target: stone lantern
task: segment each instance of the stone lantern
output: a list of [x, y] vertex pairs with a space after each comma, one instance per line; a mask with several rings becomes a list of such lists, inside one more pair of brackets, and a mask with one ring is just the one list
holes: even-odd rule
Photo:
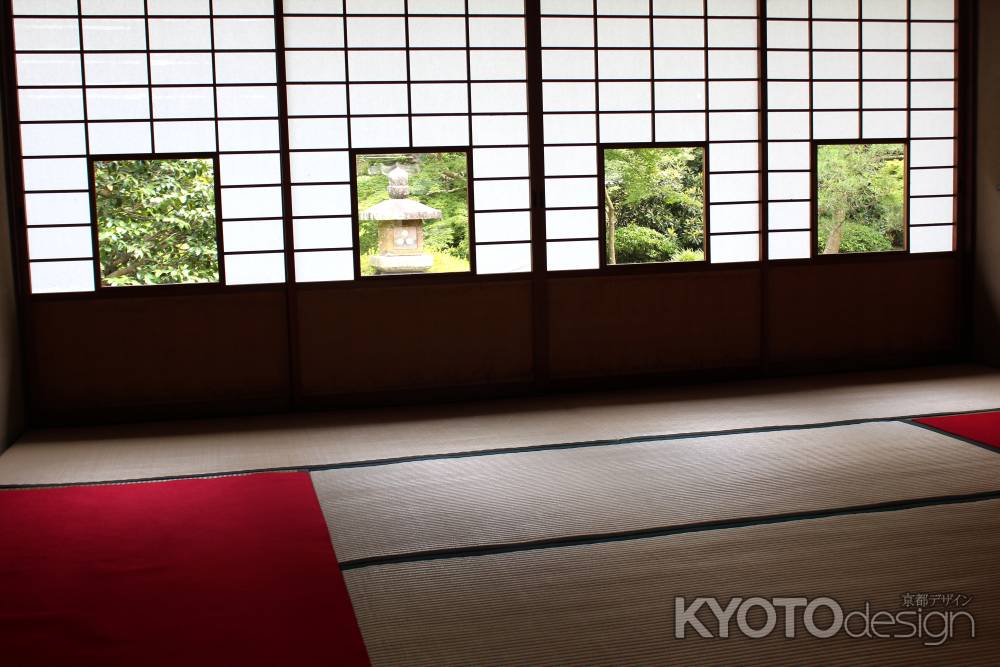
[[441, 211], [409, 198], [408, 172], [398, 164], [388, 174], [389, 183], [388, 190], [390, 198], [360, 212], [360, 220], [378, 221], [379, 254], [370, 257], [370, 265], [377, 273], [384, 274], [425, 272], [432, 269], [434, 258], [423, 250], [424, 231], [422, 221], [442, 219]]

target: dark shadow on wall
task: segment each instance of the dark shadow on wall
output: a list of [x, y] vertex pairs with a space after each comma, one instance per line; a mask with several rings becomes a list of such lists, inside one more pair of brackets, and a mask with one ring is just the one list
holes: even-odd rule
[[980, 0], [978, 10], [978, 23], [977, 126], [976, 130], [977, 164], [976, 202], [977, 206], [976, 235], [976, 254], [974, 288], [975, 350], [977, 360], [1000, 367], [1000, 189], [1000, 128], [996, 122], [1000, 112], [1000, 42], [995, 37], [1000, 29], [1000, 4], [994, 0]]
[[[13, 255], [13, 247], [8, 196], [8, 181], [4, 161], [0, 159], [0, 453], [23, 432], [25, 424], [22, 370], [22, 356], [19, 332], [19, 319]], [[0, 154], [4, 154], [7, 128], [5, 122], [0, 128]], [[0, 104], [0, 117], [6, 118], [4, 105], [10, 100], [3, 100]]]

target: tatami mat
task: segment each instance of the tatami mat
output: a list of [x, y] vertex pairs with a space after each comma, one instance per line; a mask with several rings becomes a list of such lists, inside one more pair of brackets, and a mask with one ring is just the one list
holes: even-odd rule
[[[575, 665], [875, 665], [886, 666], [991, 665], [1000, 651], [1000, 580], [996, 575], [996, 554], [1000, 552], [1000, 500], [867, 514], [494, 555], [367, 567], [344, 573], [374, 666], [409, 667]], [[848, 611], [861, 608], [868, 599], [874, 610], [902, 611], [905, 593], [964, 594], [973, 598], [964, 609], [975, 616], [978, 637], [970, 641], [967, 625], [958, 624], [959, 638], [935, 648], [922, 646], [920, 639], [851, 639], [841, 634], [824, 641], [807, 636], [799, 622], [796, 640], [782, 637], [783, 617], [770, 637], [751, 640], [736, 634], [728, 639], [674, 638], [674, 596], [720, 596], [723, 607], [731, 597], [834, 597]]]
[[364, 460], [449, 453], [621, 437], [724, 430], [1000, 408], [1000, 370], [974, 366], [953, 366], [878, 373], [861, 373], [721, 384], [653, 391], [638, 391], [373, 410], [327, 415], [295, 415], [37, 431], [26, 436], [0, 457], [0, 485], [87, 482], [305, 466]]
[[385, 466], [313, 472], [314, 483], [341, 562], [411, 552], [542, 540], [570, 536], [613, 533], [742, 518], [860, 506], [918, 498], [971, 494], [1000, 490], [1000, 455], [909, 424], [895, 421], [813, 429], [763, 432], [629, 444], [514, 453], [493, 456], [411, 462]]

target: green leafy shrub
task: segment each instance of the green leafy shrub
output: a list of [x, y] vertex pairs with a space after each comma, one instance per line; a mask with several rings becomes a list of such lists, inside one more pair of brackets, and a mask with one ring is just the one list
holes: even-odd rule
[[642, 263], [670, 261], [671, 257], [678, 251], [678, 246], [675, 238], [664, 234], [650, 228], [637, 225], [627, 225], [615, 228], [615, 240], [618, 263]]
[[850, 253], [881, 252], [893, 250], [893, 242], [886, 234], [873, 227], [862, 224], [852, 223], [847, 223], [844, 228], [841, 244], [841, 252]]
[[673, 262], [695, 262], [704, 261], [705, 255], [703, 250], [683, 249], [671, 256], [670, 261]]
[[93, 165], [102, 284], [115, 286], [215, 282], [219, 281], [214, 164], [210, 159], [102, 160]]

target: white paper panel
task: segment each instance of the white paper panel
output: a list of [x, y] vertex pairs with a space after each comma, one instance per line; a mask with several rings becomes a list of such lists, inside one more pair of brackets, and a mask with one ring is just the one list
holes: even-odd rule
[[475, 210], [480, 211], [507, 209], [525, 209], [530, 207], [530, 192], [528, 180], [483, 181], [475, 181], [474, 186]]
[[72, 192], [70, 193], [34, 193], [25, 195], [25, 214], [27, 225], [32, 226], [75, 224], [90, 224], [90, 200], [87, 192]]
[[757, 55], [755, 51], [729, 51], [709, 50], [709, 56], [708, 69], [709, 77], [716, 79], [742, 79], [755, 78], [757, 74]]
[[759, 197], [758, 185], [759, 181], [757, 174], [709, 174], [710, 190], [710, 203], [739, 202], [756, 201]]
[[580, 50], [546, 50], [542, 52], [543, 77], [547, 79], [593, 79], [595, 75], [593, 56], [591, 52]]
[[411, 17], [408, 22], [409, 26], [409, 44], [411, 48], [456, 47], [466, 47], [465, 30], [465, 19], [461, 17]]
[[[247, 121], [222, 121], [218, 122], [219, 144], [219, 151], [273, 151], [279, 149], [278, 134], [278, 125], [276, 120], [249, 120]], [[292, 121], [296, 123], [306, 121]]]
[[951, 0], [911, 0], [911, 13], [910, 18], [913, 20], [951, 20], [955, 18], [954, 7], [954, 2]]
[[924, 197], [910, 200], [910, 224], [914, 226], [921, 225], [952, 224], [955, 219], [955, 199], [951, 197]]
[[545, 82], [543, 86], [543, 110], [547, 112], [560, 111], [591, 111], [595, 109], [595, 84], [588, 82], [584, 83], [564, 82]]
[[92, 261], [87, 261], [53, 262], [34, 262], [30, 264], [31, 289], [34, 294], [45, 293], [94, 291], [94, 266]]
[[649, 50], [598, 50], [598, 70], [600, 78], [605, 80], [622, 79], [642, 79], [651, 77], [651, 66]]
[[[347, 134], [348, 130], [346, 118], [297, 118], [289, 120], [289, 145], [292, 150], [309, 149], [347, 148], [348, 144]], [[360, 119], [355, 121], [355, 125], [361, 123]], [[367, 121], [372, 123], [372, 118]]]
[[197, 118], [211, 118], [215, 111], [214, 89], [206, 87], [167, 87], [152, 89], [153, 112], [158, 119]]
[[806, 49], [809, 45], [809, 23], [805, 21], [772, 21], [767, 21], [767, 47], [773, 49]]
[[27, 159], [23, 161], [24, 186], [26, 191], [88, 189], [88, 183], [87, 160], [82, 158], [55, 158], [53, 159]]
[[[472, 119], [472, 132], [474, 144], [481, 146], [504, 144], [527, 144], [527, 120], [525, 116], [477, 116]], [[590, 118], [593, 124], [593, 116], [583, 116], [583, 118]], [[546, 130], [546, 137], [550, 136]]]
[[147, 153], [152, 150], [150, 126], [149, 122], [134, 122], [130, 123], [88, 123], [88, 130], [91, 154], [112, 154]]
[[475, 214], [475, 235], [478, 243], [517, 241], [528, 241], [531, 237], [531, 214], [527, 211], [519, 211], [515, 212], [481, 213]]
[[770, 82], [767, 84], [768, 90], [768, 106], [772, 109], [809, 109], [810, 84], [806, 82]]
[[810, 250], [811, 236], [809, 232], [773, 232], [768, 235], [768, 255], [771, 260], [810, 258]]
[[89, 120], [116, 120], [149, 118], [150, 114], [149, 101], [149, 88], [121, 88], [99, 89], [90, 88], [87, 92], [87, 111]]
[[706, 106], [706, 97], [705, 84], [701, 81], [672, 81], [668, 82], [654, 82], [655, 109], [665, 111], [704, 110]]
[[[813, 52], [813, 78], [818, 80], [829, 79], [857, 79], [859, 75], [858, 53], [849, 52]], [[870, 74], [866, 68], [866, 76], [870, 77]], [[865, 53], [865, 57], [872, 55]], [[873, 54], [881, 56], [885, 54]]]
[[544, 148], [545, 174], [550, 176], [571, 175], [591, 175], [597, 173], [596, 161], [597, 157], [596, 146], [577, 146], [555, 147], [548, 146]]
[[653, 19], [653, 35], [654, 45], [659, 48], [698, 47], [704, 47], [704, 35], [705, 25], [703, 19]]
[[81, 84], [80, 58], [79, 54], [17, 54], [16, 59], [17, 82], [23, 86], [32, 86], [77, 85]]
[[474, 149], [472, 153], [475, 178], [527, 177], [529, 173], [529, 153], [528, 148], [494, 148]]
[[795, 79], [808, 80], [810, 70], [810, 60], [808, 52], [768, 51], [767, 56], [768, 76], [773, 79]]
[[234, 18], [232, 19], [215, 19], [213, 23], [215, 48], [221, 50], [273, 49], [275, 44], [274, 39], [274, 19], [242, 18]]
[[547, 239], [596, 238], [599, 232], [598, 209], [582, 210], [549, 210], [546, 214], [546, 235]]
[[725, 48], [740, 47], [753, 48], [757, 46], [757, 21], [752, 19], [708, 19], [708, 47], [721, 47]]
[[118, 51], [133, 50], [142, 50], [146, 49], [145, 21], [140, 19], [83, 19], [82, 24], [84, 48], [89, 51], [114, 50]]
[[907, 114], [903, 111], [865, 111], [862, 118], [864, 138], [902, 138], [906, 136], [907, 128]]
[[772, 230], [799, 229], [809, 229], [811, 215], [809, 202], [773, 202], [768, 205], [768, 227]]
[[531, 245], [527, 243], [512, 243], [514, 244], [476, 245], [477, 274], [522, 273], [531, 271]]
[[155, 152], [162, 153], [210, 152], [216, 149], [215, 121], [204, 121], [184, 122], [176, 121], [164, 122], [154, 122]]
[[703, 14], [704, 5], [702, 0], [653, 0], [653, 14], [665, 16], [692, 16]]
[[216, 79], [218, 83], [274, 83], [276, 79], [275, 55], [272, 53], [263, 52], [259, 53], [219, 53], [215, 54], [216, 70]]
[[954, 193], [954, 169], [949, 168], [941, 169], [914, 169], [910, 171], [909, 192], [911, 196], [938, 195], [949, 195]]
[[910, 227], [910, 252], [915, 253], [944, 252], [951, 252], [954, 248], [954, 228], [950, 226], [936, 226], [932, 227]]
[[407, 85], [403, 84], [352, 84], [349, 88], [350, 110], [353, 115], [386, 114], [405, 114], [409, 112]]
[[470, 46], [484, 48], [513, 47], [521, 47], [525, 46], [524, 25], [522, 18], [469, 18], [469, 40]]
[[468, 112], [468, 100], [469, 92], [467, 84], [415, 84], [410, 87], [412, 110], [413, 114], [436, 113], [442, 113], [459, 114]]
[[893, 19], [907, 19], [907, 0], [862, 0], [862, 18], [867, 19], [878, 19], [882, 20]]
[[599, 87], [599, 107], [601, 111], [646, 111], [651, 110], [652, 106], [651, 96], [652, 92], [650, 84], [646, 82], [600, 82]]
[[465, 142], [469, 134], [469, 123], [468, 116], [445, 116], [413, 117], [412, 122], [413, 146], [439, 146]]
[[542, 17], [541, 22], [542, 48], [558, 47], [587, 47], [594, 46], [594, 32], [593, 21], [589, 19], [573, 18], [560, 18]]
[[857, 112], [813, 112], [813, 135], [815, 139], [854, 139], [859, 137], [859, 116]]
[[222, 154], [219, 159], [220, 168], [219, 181], [221, 185], [274, 184], [280, 183], [281, 177], [281, 169], [280, 156], [276, 154]]
[[863, 107], [868, 108], [899, 109], [905, 109], [907, 104], [907, 82], [891, 82], [880, 81], [862, 83]]
[[599, 267], [599, 250], [598, 241], [557, 241], [547, 243], [547, 270], [552, 271], [595, 269]]
[[[290, 82], [343, 82], [346, 77], [345, 61], [343, 53], [339, 52], [309, 51], [288, 51], [285, 56], [286, 79]], [[355, 77], [352, 70], [352, 79], [357, 80], [366, 80], [370, 78], [362, 75]], [[376, 53], [363, 53], [367, 59], [375, 59]], [[385, 74], [387, 78], [394, 78], [388, 75], [394, 70], [386, 67]], [[357, 67], [363, 72], [365, 68], [362, 64]], [[405, 73], [405, 61], [402, 69]]]
[[805, 112], [770, 112], [768, 116], [769, 138], [778, 140], [789, 139], [794, 140], [810, 138], [810, 114]]
[[375, 48], [388, 47], [404, 47], [406, 43], [405, 24], [403, 17], [368, 17], [364, 18], [348, 18], [347, 25], [348, 47], [371, 47]]
[[809, 199], [811, 192], [811, 180], [809, 172], [791, 172], [789, 173], [770, 174], [768, 178], [768, 196], [773, 201]]
[[281, 188], [272, 186], [254, 187], [222, 188], [222, 214], [225, 219], [272, 218], [282, 216]]
[[867, 79], [905, 79], [907, 75], [907, 61], [905, 53], [889, 52], [863, 52], [862, 57], [862, 76]]
[[346, 95], [345, 86], [341, 85], [291, 85], [287, 86], [288, 110], [290, 116], [311, 115], [341, 115], [346, 114]]
[[955, 25], [951, 23], [912, 23], [911, 28], [911, 48], [915, 50], [950, 50], [955, 48]]
[[218, 114], [220, 118], [229, 117], [273, 117], [278, 115], [277, 98], [277, 88], [269, 86], [244, 87], [240, 86], [229, 86], [217, 88], [217, 96]]
[[14, 19], [15, 49], [25, 51], [54, 51], [79, 50], [79, 30], [77, 21], [73, 19], [47, 18], [37, 19], [20, 18]]
[[[405, 116], [398, 117], [366, 118], [353, 118], [351, 124], [351, 138], [352, 146], [358, 148], [388, 146], [409, 146], [409, 119]], [[329, 147], [343, 147], [347, 144], [337, 144]]]
[[294, 245], [296, 249], [350, 248], [353, 244], [352, 237], [352, 221], [350, 217], [338, 217], [334, 218], [310, 218], [293, 220]]
[[933, 137], [942, 138], [955, 136], [955, 115], [953, 111], [912, 111], [910, 115], [911, 129], [911, 137]]
[[151, 50], [212, 50], [212, 33], [211, 22], [207, 19], [186, 19], [151, 19], [148, 24], [149, 28], [149, 45]]
[[651, 141], [653, 128], [650, 113], [642, 114], [602, 114], [599, 119], [601, 141], [605, 143], [643, 143]]
[[342, 251], [308, 252], [295, 252], [295, 269], [296, 281], [305, 283], [310, 282], [345, 281], [354, 279], [354, 266], [353, 251]]
[[474, 83], [470, 85], [472, 109], [473, 113], [522, 113], [527, 111], [526, 87], [524, 83]]
[[309, 152], [292, 152], [290, 157], [291, 169], [291, 181], [297, 183], [350, 182], [350, 162], [348, 153], [344, 151], [311, 151]]
[[805, 18], [809, 16], [809, 4], [810, 0], [766, 0], [766, 12], [768, 17], [775, 18]]
[[756, 82], [734, 81], [710, 82], [709, 87], [709, 101], [711, 110], [740, 110], [753, 109], [757, 108], [759, 91]]
[[20, 118], [22, 122], [33, 121], [64, 120], [83, 120], [83, 104], [82, 93], [80, 89], [22, 89], [18, 91]]
[[284, 282], [284, 259], [282, 253], [262, 253], [264, 254], [228, 255], [224, 257], [226, 276], [226, 284], [234, 285], [243, 284], [259, 284]]
[[[414, 81], [429, 80], [439, 81], [444, 80], [464, 80], [467, 75], [467, 65], [465, 52], [459, 51], [412, 51], [410, 55], [410, 79]], [[394, 62], [392, 69], [396, 66]]]
[[770, 142], [768, 148], [768, 168], [774, 170], [809, 170], [811, 165], [810, 150], [810, 144], [797, 142]]
[[[211, 54], [203, 53], [155, 53], [150, 55], [150, 65], [153, 84], [204, 84], [213, 82], [213, 63]], [[145, 79], [145, 62], [143, 58], [142, 67], [141, 84]], [[91, 79], [88, 73], [88, 83], [92, 83]]]
[[916, 52], [911, 54], [911, 76], [916, 79], [955, 79], [955, 69], [956, 65], [953, 53], [925, 52]]
[[907, 23], [864, 22], [862, 26], [862, 48], [875, 50], [884, 49], [907, 49]]
[[859, 44], [859, 24], [851, 22], [814, 21], [812, 25], [812, 49], [857, 49]]
[[[740, 232], [756, 232], [759, 227], [759, 204], [716, 205], [710, 206], [710, 234]], [[716, 243], [717, 239], [711, 242]]]
[[815, 82], [813, 86], [813, 109], [848, 109], [859, 108], [859, 90], [857, 82]]
[[655, 140], [667, 142], [700, 141], [705, 141], [705, 113], [656, 113], [655, 118]]
[[281, 250], [283, 246], [283, 233], [282, 220], [273, 220], [249, 221], [224, 222], [223, 230], [226, 252], [258, 251], [267, 250]]
[[709, 140], [714, 141], [733, 141], [756, 140], [758, 135], [758, 114], [754, 112], [714, 112], [709, 114]]
[[341, 18], [322, 18], [313, 16], [308, 18], [288, 17], [284, 19], [285, 35], [285, 44], [287, 48], [343, 48], [343, 24]]
[[951, 140], [915, 140], [910, 143], [909, 161], [910, 167], [949, 166], [953, 166], [955, 161], [955, 142]]
[[759, 166], [758, 145], [754, 143], [720, 143], [709, 145], [709, 166], [712, 172], [741, 171], [750, 171], [757, 170]]
[[912, 82], [911, 87], [911, 108], [953, 108], [955, 104], [955, 84], [950, 81], [935, 82]]
[[473, 51], [469, 54], [470, 70], [470, 79], [475, 80], [490, 80], [519, 79], [523, 80], [526, 76], [526, 63], [524, 51], [509, 51], [491, 50], [489, 51]]
[[352, 211], [350, 185], [294, 185], [292, 189], [292, 208], [295, 216], [339, 216], [350, 215]]
[[52, 123], [40, 125], [21, 125], [21, 133], [22, 154], [26, 156], [45, 155], [81, 155], [86, 153], [86, 137], [83, 123], [69, 123], [65, 124]]
[[[88, 85], [144, 85], [148, 83], [147, 58], [145, 54], [111, 54], [89, 53], [84, 55], [84, 64], [86, 80]], [[156, 64], [158, 59], [154, 56], [150, 64]], [[153, 79], [160, 83], [168, 82]], [[209, 83], [211, 80], [209, 65]], [[154, 75], [163, 73], [154, 71]]]
[[760, 256], [759, 239], [758, 233], [744, 234], [713, 236], [710, 239], [711, 261], [714, 264], [758, 261]]
[[812, 14], [814, 18], [843, 18], [847, 19], [858, 18], [858, 6], [859, 4], [857, 0], [812, 0]]
[[76, 15], [78, 9], [77, 0], [13, 0], [12, 5], [12, 15]]
[[602, 18], [597, 20], [598, 26], [598, 47], [649, 47], [649, 23], [647, 19], [618, 18]]
[[656, 50], [654, 54], [654, 75], [659, 79], [679, 80], [688, 79], [703, 79], [705, 75], [705, 65], [704, 52], [684, 50], [674, 51], [666, 51]]

